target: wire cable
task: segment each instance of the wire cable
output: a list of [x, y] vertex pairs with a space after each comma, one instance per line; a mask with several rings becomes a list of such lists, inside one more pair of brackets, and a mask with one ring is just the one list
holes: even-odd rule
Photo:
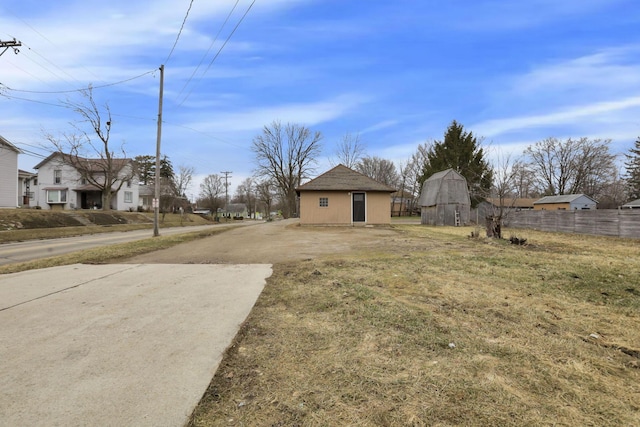
[[194, 0], [191, 0], [183, 21], [172, 48], [171, 49], [168, 56], [167, 57], [164, 62], [164, 64], [167, 64], [173, 53], [177, 45], [183, 30], [191, 9], [193, 5]]
[[[81, 92], [86, 90], [87, 88], [59, 91], [39, 91], [29, 90], [15, 89], [11, 88], [4, 84], [0, 82], [0, 90], [6, 90], [14, 92], [26, 93], [41, 94], [60, 94], [77, 92]], [[92, 89], [99, 89], [113, 86], [125, 83], [140, 78], [149, 74], [155, 73], [158, 70], [154, 69], [145, 72], [139, 75], [134, 76], [130, 78], [115, 82], [96, 86], [92, 86]]]
[[[257, 0], [253, 0], [245, 12], [231, 32], [215, 55], [202, 75], [203, 76], [206, 74], [220, 54], [228, 42], [245, 18]], [[193, 88], [177, 106], [180, 107], [189, 97], [193, 91]]]
[[204, 61], [204, 60], [209, 54], [214, 45], [218, 39], [220, 34], [228, 22], [233, 13], [238, 5], [240, 0], [236, 0], [235, 4], [229, 13], [209, 46], [206, 53], [201, 57], [200, 61], [189, 78], [185, 83], [182, 88], [178, 94], [178, 97], [180, 97], [195, 75]]

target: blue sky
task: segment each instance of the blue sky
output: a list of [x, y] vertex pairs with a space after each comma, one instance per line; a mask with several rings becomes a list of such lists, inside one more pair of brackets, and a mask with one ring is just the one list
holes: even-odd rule
[[[236, 0], [195, 0], [176, 46], [168, 58], [191, 1], [187, 0], [69, 1], [4, 0], [0, 5], [0, 40], [19, 39], [23, 44], [18, 55], [8, 50], [0, 58], [0, 133], [25, 151], [46, 154], [44, 133], [70, 132], [75, 113], [59, 106], [65, 99], [78, 100], [76, 93], [38, 93], [71, 91], [93, 85], [96, 102], [110, 105], [113, 117], [111, 142], [116, 148], [122, 143], [128, 155], [155, 154], [159, 77], [159, 64], [165, 64], [162, 152], [175, 164], [195, 167], [197, 175], [190, 195], [195, 196], [202, 176], [233, 170], [232, 187], [253, 173], [255, 167], [250, 149], [253, 137], [274, 120], [302, 124], [323, 133], [323, 157], [318, 160], [318, 174], [327, 169], [336, 144], [346, 132], [359, 133], [368, 153], [397, 162], [406, 160], [421, 142], [440, 138], [454, 118], [485, 141], [492, 156], [520, 155], [525, 147], [549, 136], [611, 138], [613, 153], [626, 153], [640, 133], [640, 7], [636, 0], [523, 0], [519, 1], [497, 0], [257, 0], [215, 61], [214, 56], [252, 2], [240, 0], [223, 28]], [[19, 168], [30, 171], [41, 159], [27, 154], [20, 155]]]

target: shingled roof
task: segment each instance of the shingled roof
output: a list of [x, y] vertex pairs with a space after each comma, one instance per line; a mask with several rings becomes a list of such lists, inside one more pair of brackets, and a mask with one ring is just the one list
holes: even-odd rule
[[300, 186], [296, 190], [297, 192], [304, 191], [360, 191], [383, 192], [387, 192], [391, 193], [396, 191], [396, 189], [379, 182], [365, 175], [355, 171], [341, 164]]

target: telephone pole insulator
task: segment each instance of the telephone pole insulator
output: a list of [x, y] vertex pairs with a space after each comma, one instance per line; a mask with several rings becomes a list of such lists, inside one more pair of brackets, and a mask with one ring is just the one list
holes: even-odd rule
[[15, 37], [13, 40], [9, 41], [4, 41], [0, 40], [0, 49], [4, 48], [5, 49], [0, 52], [0, 56], [6, 52], [9, 48], [13, 49], [15, 54], [19, 54], [19, 50], [18, 47], [22, 46], [21, 42], [16, 40]]

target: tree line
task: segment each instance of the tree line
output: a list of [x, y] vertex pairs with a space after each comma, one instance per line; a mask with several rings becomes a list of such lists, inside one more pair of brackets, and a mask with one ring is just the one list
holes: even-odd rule
[[[367, 153], [366, 145], [359, 134], [346, 133], [335, 146], [335, 151], [330, 159], [332, 165], [342, 164], [376, 180], [397, 189], [404, 205], [397, 213], [409, 214], [418, 211], [417, 201], [424, 181], [434, 173], [451, 168], [466, 177], [473, 207], [489, 197], [503, 201], [518, 198], [537, 198], [548, 195], [585, 194], [599, 202], [599, 208], [614, 208], [629, 200], [640, 198], [640, 137], [625, 155], [625, 173], [620, 172], [619, 154], [611, 152], [611, 139], [571, 138], [561, 140], [553, 136], [531, 144], [519, 155], [497, 155], [492, 164], [489, 159], [489, 145], [455, 120], [447, 128], [441, 140], [430, 140], [418, 145], [409, 157], [398, 163]], [[322, 151], [323, 134], [300, 124], [274, 121], [253, 138], [251, 146], [255, 168], [254, 176], [246, 179], [238, 186], [229, 202], [246, 204], [250, 215], [259, 209], [265, 212], [280, 211], [285, 218], [297, 215], [296, 188], [316, 174], [316, 167]], [[81, 154], [91, 152], [89, 157], [101, 159], [102, 179], [90, 182], [103, 190], [103, 198], [108, 202], [114, 184], [123, 170], [121, 159], [127, 157], [122, 146], [117, 152], [110, 147], [111, 113], [107, 104], [102, 109], [95, 103], [90, 86], [83, 94], [85, 102], [67, 102], [67, 107], [75, 111], [89, 128], [74, 124], [76, 131], [57, 138], [49, 134], [46, 138], [68, 163], [80, 170], [88, 157]], [[176, 173], [165, 155], [160, 161], [161, 209], [168, 210], [186, 201], [186, 191], [193, 179], [195, 168], [181, 165]], [[227, 183], [219, 174], [210, 174], [201, 183], [197, 200], [198, 205], [216, 211], [227, 204]], [[153, 187], [155, 172], [155, 156], [142, 155], [134, 158], [134, 169], [128, 171], [127, 180], [135, 172], [142, 183]], [[92, 179], [91, 170], [87, 170], [87, 179]], [[108, 209], [109, 203], [102, 203]]]

